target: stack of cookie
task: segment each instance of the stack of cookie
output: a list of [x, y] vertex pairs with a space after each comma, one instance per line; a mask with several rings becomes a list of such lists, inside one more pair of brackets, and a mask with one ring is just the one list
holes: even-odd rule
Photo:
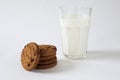
[[56, 54], [57, 48], [55, 46], [51, 45], [38, 45], [34, 42], [31, 42], [27, 44], [22, 51], [21, 58], [21, 63], [24, 69], [28, 70], [29, 71], [35, 68], [36, 69], [47, 69], [53, 67], [57, 64], [57, 59]]
[[56, 65], [57, 63], [56, 51], [57, 51], [56, 47], [52, 45], [39, 45], [39, 51], [40, 49], [39, 55], [40, 53], [40, 59], [38, 65], [35, 67], [38, 69], [44, 69], [52, 67]]

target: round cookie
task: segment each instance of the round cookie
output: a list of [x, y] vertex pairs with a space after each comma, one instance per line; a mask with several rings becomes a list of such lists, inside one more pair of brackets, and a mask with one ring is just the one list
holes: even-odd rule
[[47, 60], [40, 60], [38, 64], [44, 64], [42, 65], [46, 64], [49, 64], [55, 62], [57, 60], [56, 56], [55, 58]]
[[56, 55], [57, 48], [53, 45], [39, 45], [40, 54], [41, 56], [45, 56]]
[[55, 62], [48, 64], [42, 65], [44, 64], [38, 64], [36, 67], [36, 69], [48, 69], [53, 67], [56, 66], [57, 62], [57, 59]]
[[42, 56], [41, 55], [40, 60], [47, 60], [51, 59], [56, 58], [56, 55], [53, 55], [49, 56]]
[[35, 42], [31, 42], [27, 44], [22, 51], [21, 58], [21, 63], [24, 69], [29, 71], [35, 68], [39, 62], [40, 56], [39, 52], [39, 48], [37, 44]]

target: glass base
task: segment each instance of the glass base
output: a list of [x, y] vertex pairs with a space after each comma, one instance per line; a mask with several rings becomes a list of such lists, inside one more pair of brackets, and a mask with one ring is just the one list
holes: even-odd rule
[[64, 54], [65, 57], [69, 59], [77, 60], [87, 58], [87, 54], [85, 53], [81, 55], [74, 55]]

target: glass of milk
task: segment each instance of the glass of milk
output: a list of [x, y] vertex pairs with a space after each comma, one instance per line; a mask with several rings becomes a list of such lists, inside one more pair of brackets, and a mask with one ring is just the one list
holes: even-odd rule
[[81, 7], [61, 7], [60, 10], [60, 22], [62, 37], [62, 47], [64, 56], [71, 59], [79, 59], [87, 57], [87, 53], [86, 55], [87, 51], [88, 39], [88, 35], [90, 23], [91, 8]]

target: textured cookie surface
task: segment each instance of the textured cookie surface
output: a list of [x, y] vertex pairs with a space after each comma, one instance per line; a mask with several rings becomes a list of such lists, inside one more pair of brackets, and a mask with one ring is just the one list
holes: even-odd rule
[[24, 69], [28, 70], [29, 71], [35, 68], [39, 62], [40, 56], [39, 52], [39, 48], [37, 44], [34, 42], [30, 42], [32, 43], [28, 43], [24, 48], [22, 51], [21, 58], [21, 63]]
[[48, 64], [38, 64], [36, 67], [36, 69], [46, 69], [51, 68], [55, 66], [56, 66], [57, 62], [57, 60], [52, 63]]
[[38, 64], [38, 65], [41, 64], [50, 64], [56, 61], [57, 59], [57, 57], [54, 58], [46, 60], [40, 60]]
[[57, 48], [53, 45], [39, 45], [40, 54], [41, 56], [45, 56], [56, 55]]

